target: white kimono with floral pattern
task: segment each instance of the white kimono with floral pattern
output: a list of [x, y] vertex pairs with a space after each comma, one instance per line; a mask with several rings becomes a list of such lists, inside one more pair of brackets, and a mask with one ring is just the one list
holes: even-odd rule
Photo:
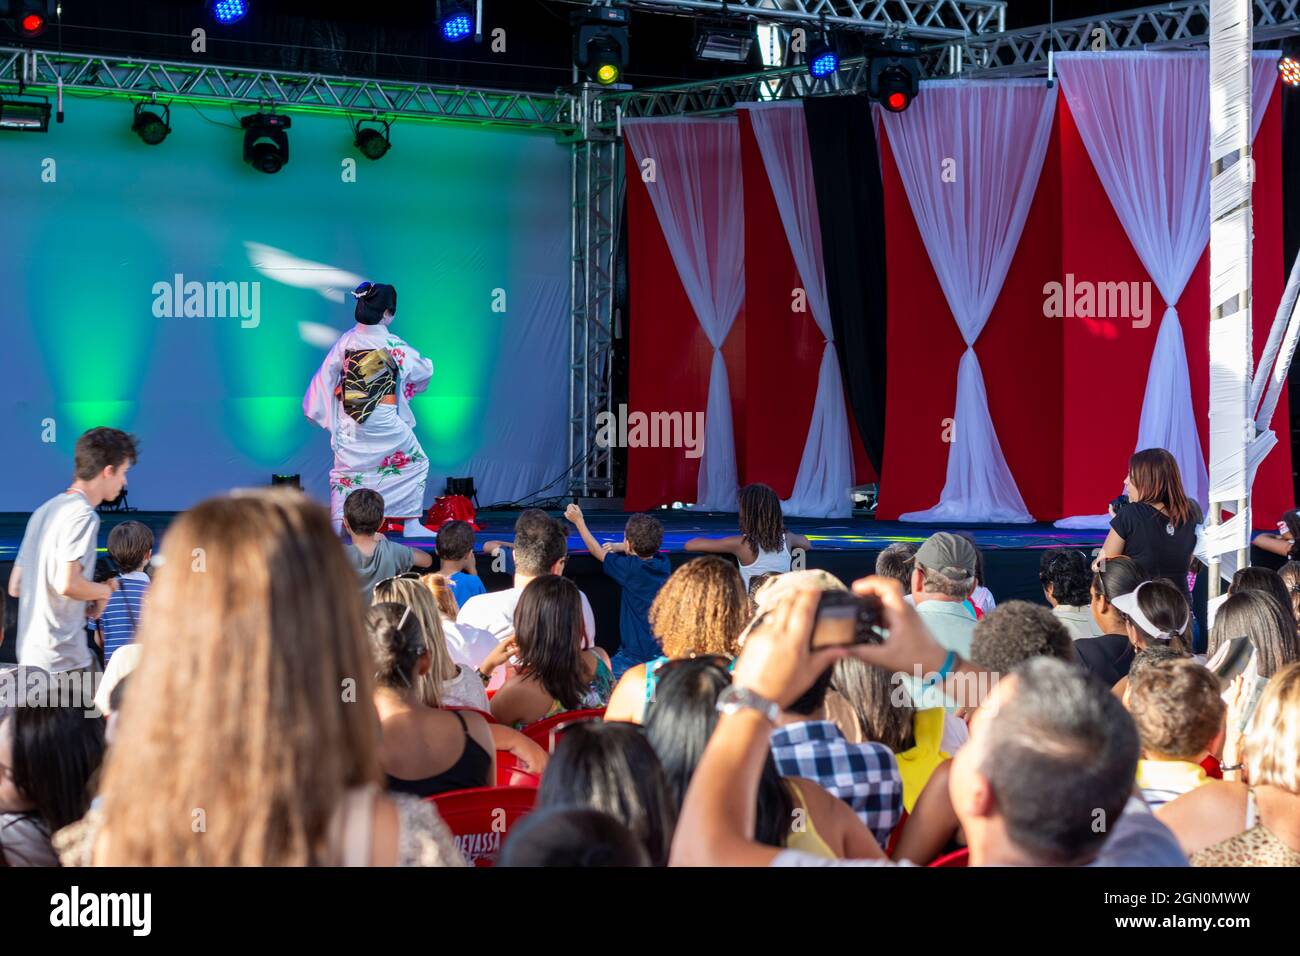
[[[397, 518], [419, 517], [422, 513], [428, 461], [413, 431], [416, 421], [410, 409], [410, 398], [426, 389], [433, 372], [432, 363], [384, 325], [358, 325], [342, 334], [330, 350], [310, 384], [303, 402], [304, 415], [330, 432], [335, 461], [330, 473], [331, 515], [337, 528], [341, 523], [344, 499], [351, 491], [363, 487], [377, 491], [384, 499], [386, 516]], [[345, 355], [350, 350], [386, 349], [398, 365], [396, 404], [378, 403], [364, 423], [357, 423], [344, 412], [341, 399], [335, 394], [341, 380]]]

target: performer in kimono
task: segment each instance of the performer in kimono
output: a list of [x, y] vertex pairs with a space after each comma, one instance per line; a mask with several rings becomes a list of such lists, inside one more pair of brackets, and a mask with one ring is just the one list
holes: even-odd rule
[[429, 463], [414, 433], [415, 419], [410, 409], [410, 398], [426, 389], [433, 372], [432, 363], [389, 329], [397, 308], [397, 295], [394, 286], [365, 282], [354, 291], [356, 327], [340, 335], [311, 382], [303, 402], [305, 416], [330, 432], [335, 464], [330, 472], [331, 512], [336, 529], [341, 529], [344, 500], [350, 492], [363, 486], [379, 493], [384, 499], [386, 517], [406, 520], [404, 536], [427, 537], [433, 535], [420, 522]]

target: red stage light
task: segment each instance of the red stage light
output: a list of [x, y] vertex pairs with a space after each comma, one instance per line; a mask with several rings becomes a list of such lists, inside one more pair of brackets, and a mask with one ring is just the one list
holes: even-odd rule
[[894, 112], [900, 112], [907, 108], [908, 102], [908, 97], [904, 93], [896, 91], [888, 95], [886, 102], [887, 108]]
[[33, 37], [40, 35], [44, 31], [46, 23], [44, 16], [34, 13], [29, 13], [21, 18], [20, 23], [20, 29], [24, 36]]

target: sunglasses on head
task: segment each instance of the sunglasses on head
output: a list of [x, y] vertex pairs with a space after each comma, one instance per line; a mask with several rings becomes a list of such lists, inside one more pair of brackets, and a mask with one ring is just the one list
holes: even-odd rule
[[418, 580], [422, 577], [418, 572], [412, 571], [408, 571], [383, 579], [375, 584], [375, 588], [379, 588], [392, 582], [402, 580]]

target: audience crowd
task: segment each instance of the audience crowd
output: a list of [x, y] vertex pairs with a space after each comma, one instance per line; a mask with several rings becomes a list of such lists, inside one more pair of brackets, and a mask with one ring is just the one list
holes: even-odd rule
[[[1260, 546], [1289, 560], [1281, 570], [1241, 569], [1205, 627], [1192, 612], [1195, 530], [1202, 518], [1165, 451], [1135, 454], [1104, 545], [1092, 556], [1070, 548], [1044, 551], [1038, 571], [1043, 603], [994, 599], [975, 540], [941, 530], [918, 544], [890, 544], [852, 585], [809, 565], [810, 540], [787, 529], [777, 493], [761, 484], [739, 490], [737, 535], [690, 540], [676, 569], [662, 549], [664, 528], [652, 515], [631, 515], [619, 541], [600, 541], [576, 504], [559, 520], [536, 508], [520, 513], [511, 541], [487, 541], [479, 553], [507, 563], [510, 587], [492, 590], [480, 576], [474, 527], [460, 520], [441, 526], [433, 554], [385, 538], [383, 496], [361, 487], [346, 498], [342, 542], [325, 509], [294, 490], [239, 491], [205, 501], [174, 519], [158, 547], [142, 523], [119, 523], [108, 537], [108, 565], [97, 568], [98, 505], [119, 495], [138, 453], [131, 435], [95, 428], [77, 442], [74, 484], [33, 513], [7, 588], [18, 601], [18, 669], [0, 673], [0, 866], [163, 865], [552, 866], [774, 865], [779, 866], [1300, 866], [1300, 565], [1298, 513], [1290, 511]], [[590, 600], [566, 573], [569, 524], [619, 593], [618, 634], [598, 636]], [[505, 832], [466, 825], [468, 806], [501, 807], [518, 806]], [[67, 687], [89, 687], [94, 697], [66, 700]]]

